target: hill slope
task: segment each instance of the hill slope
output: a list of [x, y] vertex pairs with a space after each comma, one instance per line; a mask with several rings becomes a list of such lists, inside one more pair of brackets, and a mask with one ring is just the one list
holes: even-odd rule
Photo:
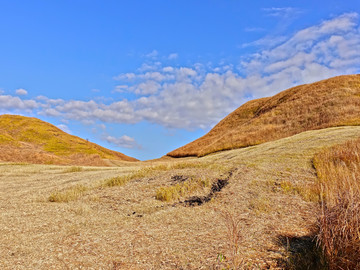
[[311, 130], [337, 126], [356, 125], [360, 125], [360, 75], [348, 75], [336, 77], [310, 84], [301, 85], [284, 91], [272, 97], [265, 98], [249, 101], [227, 116], [212, 129], [209, 133], [198, 139], [167, 154], [172, 157], [203, 156], [218, 151], [232, 149], [254, 145], [290, 136], [307, 130]]
[[103, 166], [108, 165], [107, 159], [111, 160], [128, 161], [136, 161], [136, 159], [127, 156], [121, 153], [107, 149], [96, 144], [72, 135], [66, 133], [54, 126], [48, 123], [35, 118], [13, 115], [0, 115], [0, 160], [5, 161], [50, 164], [98, 165]]

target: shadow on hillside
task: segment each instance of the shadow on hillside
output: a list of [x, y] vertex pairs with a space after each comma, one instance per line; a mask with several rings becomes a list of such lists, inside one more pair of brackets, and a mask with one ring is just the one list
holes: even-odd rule
[[324, 270], [328, 269], [327, 265], [321, 250], [316, 244], [316, 241], [313, 236], [309, 235], [300, 237], [285, 235], [279, 235], [276, 242], [280, 246], [284, 247], [286, 251], [285, 257], [277, 261], [278, 266], [283, 269], [300, 270]]

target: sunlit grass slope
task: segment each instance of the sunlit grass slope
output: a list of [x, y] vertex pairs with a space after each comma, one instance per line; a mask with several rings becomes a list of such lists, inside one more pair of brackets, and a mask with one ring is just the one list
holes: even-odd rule
[[68, 164], [91, 165], [106, 165], [105, 159], [127, 161], [136, 161], [136, 159], [127, 156], [121, 153], [107, 149], [96, 144], [72, 135], [66, 133], [54, 126], [48, 123], [35, 118], [13, 115], [0, 115], [0, 160], [4, 161], [21, 162], [53, 164]]
[[360, 75], [348, 75], [336, 77], [310, 84], [302, 85], [286, 90], [272, 97], [265, 98], [249, 101], [227, 116], [208, 133], [202, 137], [192, 142], [169, 153], [168, 156], [176, 157], [197, 156], [203, 156], [214, 152], [244, 147], [278, 139], [290, 136], [308, 130], [320, 129], [330, 127], [352, 125], [360, 125]]

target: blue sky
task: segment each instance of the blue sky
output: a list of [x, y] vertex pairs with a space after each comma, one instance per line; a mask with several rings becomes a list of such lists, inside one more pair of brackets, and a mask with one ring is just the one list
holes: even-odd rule
[[178, 0], [88, 1], [35, 1], [0, 0], [0, 113], [18, 114], [37, 117], [53, 124], [70, 133], [142, 160], [159, 157], [203, 135], [229, 113], [250, 99], [273, 95], [294, 85], [313, 82], [333, 76], [360, 72], [360, 2], [356, 0], [350, 1], [265, 0], [261, 1], [220, 0], [196, 1]]

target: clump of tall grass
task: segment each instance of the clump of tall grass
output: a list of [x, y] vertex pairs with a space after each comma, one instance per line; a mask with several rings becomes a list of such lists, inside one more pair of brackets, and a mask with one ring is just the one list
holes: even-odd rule
[[83, 185], [77, 185], [75, 186], [70, 188], [62, 191], [56, 191], [51, 194], [48, 199], [48, 201], [53, 202], [67, 202], [72, 201], [77, 199], [85, 193], [88, 189], [89, 188]]
[[340, 195], [337, 203], [333, 206], [323, 205], [321, 215], [319, 219], [319, 228], [318, 239], [324, 251], [329, 263], [330, 269], [360, 269], [360, 201], [358, 197], [356, 200], [345, 194], [341, 196]]
[[321, 213], [318, 220], [319, 232], [317, 237], [319, 243], [322, 247], [329, 263], [330, 269], [360, 269], [360, 139], [353, 141], [327, 149], [318, 154], [314, 158], [314, 165], [316, 169], [318, 177], [318, 192], [321, 203]]
[[196, 191], [205, 187], [209, 187], [211, 183], [210, 179], [194, 178], [194, 177], [180, 183], [175, 184], [177, 185], [167, 186], [161, 187], [157, 190], [155, 198], [158, 200], [163, 201], [170, 201], [177, 200], [181, 197], [187, 196], [188, 195]]
[[83, 171], [83, 168], [79, 166], [74, 166], [64, 169], [63, 173], [68, 173], [79, 172]]
[[233, 212], [226, 210], [215, 209], [215, 211], [219, 213], [224, 223], [224, 229], [226, 233], [226, 237], [227, 249], [226, 255], [220, 253], [217, 258], [219, 263], [220, 269], [249, 269], [246, 267], [246, 263], [243, 257], [241, 247], [243, 246], [243, 242], [245, 238], [244, 230], [241, 225], [242, 225], [244, 220], [241, 216], [237, 215]]

